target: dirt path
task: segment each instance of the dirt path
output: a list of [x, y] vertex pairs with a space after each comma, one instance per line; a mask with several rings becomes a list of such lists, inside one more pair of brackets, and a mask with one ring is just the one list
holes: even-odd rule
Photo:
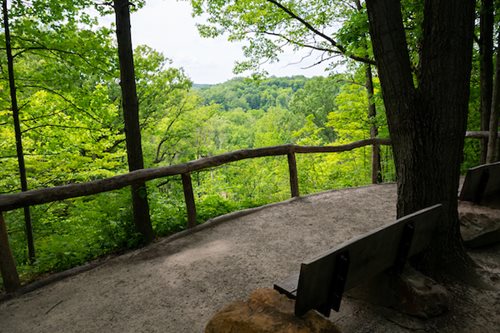
[[[97, 268], [0, 304], [0, 332], [173, 332], [202, 332], [205, 324], [215, 311], [231, 301], [245, 298], [254, 288], [271, 286], [275, 282], [298, 270], [301, 261], [350, 238], [393, 220], [395, 216], [395, 185], [380, 185], [324, 193], [265, 208], [245, 216], [219, 223], [188, 236], [168, 241], [163, 240], [148, 247], [113, 259]], [[464, 324], [452, 318], [463, 313], [453, 310], [443, 318], [424, 323], [399, 315], [388, 309], [375, 309], [356, 300], [346, 299], [340, 313], [331, 317], [346, 332], [405, 332], [414, 330], [448, 332], [474, 332], [482, 322], [488, 322], [476, 332], [487, 332], [492, 328], [500, 327], [500, 300], [497, 292], [468, 290], [462, 302], [490, 319], [463, 315]], [[479, 308], [473, 302], [479, 298], [484, 302]]]

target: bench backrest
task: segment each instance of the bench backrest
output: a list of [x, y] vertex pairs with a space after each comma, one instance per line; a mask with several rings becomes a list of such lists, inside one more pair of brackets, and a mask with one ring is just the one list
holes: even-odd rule
[[500, 194], [500, 162], [482, 165], [468, 170], [458, 199], [465, 201], [470, 201], [476, 203], [480, 203], [485, 198]]
[[332, 308], [338, 311], [343, 291], [354, 287], [382, 272], [394, 266], [403, 266], [407, 258], [420, 252], [426, 248], [432, 240], [433, 232], [442, 212], [442, 205], [435, 205], [399, 219], [395, 222], [377, 229], [347, 242], [311, 260], [304, 262], [301, 266], [296, 295], [295, 314], [301, 316], [311, 309], [315, 309], [328, 317]]

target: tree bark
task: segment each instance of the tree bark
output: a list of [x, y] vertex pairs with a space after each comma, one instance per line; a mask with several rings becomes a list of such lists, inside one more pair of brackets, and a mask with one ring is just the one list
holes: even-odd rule
[[[481, 0], [480, 17], [480, 38], [479, 43], [480, 65], [480, 117], [481, 123], [480, 127], [481, 131], [488, 131], [489, 129], [490, 116], [492, 108], [493, 80], [493, 56], [494, 12], [493, 0]], [[489, 139], [485, 138], [481, 140], [481, 155], [480, 160], [482, 165], [486, 162], [488, 141]]]
[[197, 217], [196, 208], [192, 183], [191, 177], [190, 173], [182, 173], [181, 176], [183, 187], [184, 196], [186, 205], [187, 215], [187, 228], [192, 228], [196, 226], [196, 221]]
[[3, 214], [0, 210], [0, 270], [6, 292], [13, 292], [17, 290], [20, 286], [20, 282], [15, 263], [9, 244], [7, 230], [4, 218], [3, 219]]
[[424, 10], [423, 43], [421, 57], [421, 80], [418, 87], [414, 86], [399, 0], [369, 0], [367, 5], [372, 43], [381, 82], [389, 129], [393, 146], [396, 167], [398, 192], [397, 215], [400, 217], [441, 202], [445, 207], [442, 220], [437, 228], [436, 238], [427, 254], [420, 259], [418, 266], [436, 274], [440, 268], [447, 269], [462, 267], [469, 262], [461, 244], [457, 207], [457, 192], [467, 118], [474, 20], [474, 0], [426, 0]]
[[[492, 163], [496, 161], [498, 157], [498, 122], [500, 114], [500, 50], [497, 49], [496, 60], [495, 82], [494, 83], [493, 97], [491, 107], [491, 112], [489, 128], [489, 134], [487, 154], [486, 163]], [[500, 49], [500, 31], [498, 34], [498, 44]]]
[[291, 193], [292, 198], [301, 196], [300, 195], [298, 177], [298, 173], [296, 159], [295, 153], [292, 152], [287, 154], [288, 163], [289, 169], [290, 187]]
[[[3, 0], [2, 5], [4, 29], [6, 45], [6, 50], [8, 70], [9, 84], [11, 100], [11, 106], [13, 117], [15, 136], [16, 147], [21, 187], [21, 191], [24, 192], [28, 190], [27, 180], [21, 131], [19, 115], [19, 109], [17, 101], [17, 97], [15, 80], [14, 65], [12, 53], [11, 42], [10, 29], [8, 17], [7, 0]], [[28, 254], [30, 262], [33, 262], [35, 258], [35, 250], [33, 236], [33, 231], [30, 210], [29, 206], [23, 207], [25, 220], [25, 232], [28, 248]]]
[[[114, 0], [114, 6], [116, 22], [116, 29], [120, 70], [120, 83], [122, 94], [122, 101], [125, 127], [126, 143], [129, 171], [139, 170], [144, 168], [139, 120], [138, 101], [136, 87], [132, 43], [131, 38], [129, 0]], [[154, 237], [151, 225], [147, 195], [147, 191], [145, 183], [132, 184], [132, 198], [134, 221], [137, 231], [142, 234], [146, 243], [151, 242]]]

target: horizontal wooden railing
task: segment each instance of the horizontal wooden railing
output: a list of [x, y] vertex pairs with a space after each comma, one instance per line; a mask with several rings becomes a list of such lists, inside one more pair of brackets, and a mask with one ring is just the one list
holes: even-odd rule
[[[182, 164], [169, 166], [137, 170], [129, 173], [108, 178], [84, 183], [79, 183], [34, 190], [12, 194], [0, 195], [0, 211], [6, 211], [28, 206], [37, 205], [72, 198], [91, 195], [123, 188], [132, 184], [169, 176], [180, 175], [188, 175], [193, 172], [220, 166], [229, 163], [246, 159], [284, 155], [288, 155], [289, 163], [294, 164], [294, 154], [323, 153], [343, 152], [370, 145], [390, 145], [390, 139], [375, 138], [363, 140], [341, 146], [310, 146], [284, 145], [252, 149], [245, 149], [199, 159]], [[292, 164], [290, 169], [296, 169]], [[297, 178], [296, 173], [292, 178]]]
[[[489, 132], [487, 131], [467, 131], [466, 134], [466, 138], [470, 138], [481, 139], [486, 138], [486, 140], [489, 136]], [[497, 136], [500, 137], [500, 132], [499, 133], [498, 131]]]
[[[366, 146], [391, 145], [390, 139], [373, 138], [337, 146], [310, 146], [284, 145], [253, 149], [245, 149], [226, 153], [219, 155], [203, 158], [183, 164], [138, 170], [129, 173], [108, 178], [84, 183], [79, 183], [34, 190], [18, 193], [0, 195], [0, 270], [4, 281], [4, 285], [7, 291], [15, 291], [19, 286], [19, 279], [15, 265], [8, 242], [3, 212], [24, 207], [106, 192], [122, 188], [134, 184], [168, 176], [181, 175], [187, 212], [187, 227], [192, 229], [196, 224], [196, 208], [190, 173], [208, 169], [229, 163], [247, 159], [274, 156], [287, 155], [289, 169], [291, 197], [296, 197], [300, 196], [295, 154], [328, 153], [343, 152]], [[467, 132], [465, 137], [474, 138], [488, 138], [488, 132]]]
[[[119, 189], [133, 184], [168, 176], [179, 175], [188, 175], [193, 172], [211, 168], [237, 161], [254, 158], [284, 155], [288, 155], [290, 173], [296, 173], [295, 158], [294, 154], [323, 153], [343, 152], [370, 145], [391, 145], [390, 139], [373, 138], [337, 146], [312, 146], [284, 145], [252, 149], [244, 149], [204, 158], [177, 165], [137, 170], [125, 174], [84, 183], [79, 183], [34, 190], [12, 194], [6, 194], [0, 195], [0, 211], [7, 211], [28, 206], [37, 205], [72, 198], [91, 195]], [[484, 138], [488, 136], [488, 131], [471, 131], [466, 133], [467, 138]], [[298, 192], [298, 188], [294, 190], [295, 184], [291, 186], [291, 193]], [[296, 174], [290, 178], [298, 178]]]

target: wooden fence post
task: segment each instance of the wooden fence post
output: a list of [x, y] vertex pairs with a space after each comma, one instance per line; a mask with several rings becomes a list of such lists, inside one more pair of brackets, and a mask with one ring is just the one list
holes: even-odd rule
[[196, 209], [193, 191], [192, 182], [191, 177], [189, 172], [181, 174], [182, 181], [185, 200], [187, 212], [187, 227], [190, 228], [194, 227], [196, 224]]
[[289, 172], [290, 180], [291, 196], [294, 197], [298, 197], [300, 196], [299, 192], [298, 175], [296, 161], [295, 153], [291, 152], [287, 154], [288, 160]]
[[8, 292], [13, 292], [17, 290], [20, 286], [20, 282], [15, 263], [9, 244], [5, 220], [4, 220], [2, 212], [0, 210], [0, 270], [2, 277], [5, 289]]

